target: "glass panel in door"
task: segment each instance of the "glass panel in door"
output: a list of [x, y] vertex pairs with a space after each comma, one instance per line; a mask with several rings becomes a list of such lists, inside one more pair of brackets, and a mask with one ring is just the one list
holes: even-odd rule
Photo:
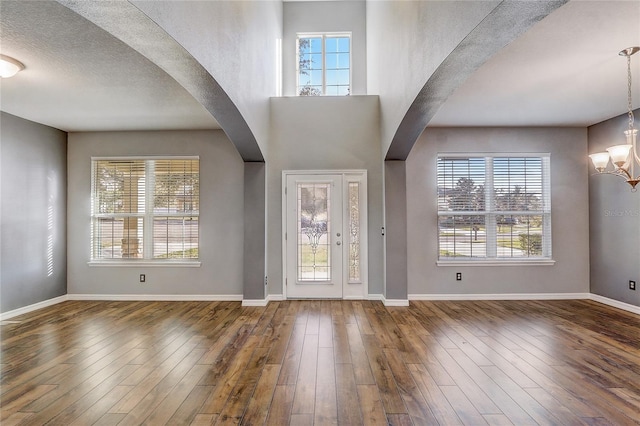
[[297, 248], [298, 255], [297, 264], [297, 281], [331, 282], [331, 246], [330, 241], [331, 223], [329, 214], [331, 198], [331, 183], [297, 183], [297, 237], [298, 241]]
[[286, 188], [286, 255], [287, 298], [342, 298], [343, 274], [342, 266], [343, 262], [342, 209], [342, 175], [287, 175]]

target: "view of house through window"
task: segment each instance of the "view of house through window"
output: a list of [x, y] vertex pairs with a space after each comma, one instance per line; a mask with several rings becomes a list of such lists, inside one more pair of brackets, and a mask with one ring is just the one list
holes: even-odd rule
[[297, 94], [301, 96], [339, 95], [350, 95], [350, 64], [351, 60], [350, 53], [350, 34], [315, 34], [313, 35], [298, 35], [297, 44], [298, 50], [297, 59]]
[[477, 156], [439, 155], [437, 162], [438, 231], [439, 260], [531, 258], [551, 259], [551, 219], [549, 169], [549, 155], [527, 156]]
[[199, 246], [199, 159], [190, 157], [186, 158], [122, 159], [92, 159], [92, 260], [133, 259], [197, 259]]

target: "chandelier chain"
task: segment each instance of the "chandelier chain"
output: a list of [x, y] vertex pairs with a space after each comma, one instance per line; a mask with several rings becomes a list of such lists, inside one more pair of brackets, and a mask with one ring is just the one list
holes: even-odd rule
[[629, 53], [627, 56], [628, 86], [628, 106], [629, 126], [629, 130], [633, 129], [634, 122], [634, 118], [632, 102], [632, 84], [631, 61], [631, 56]]
[[[640, 165], [640, 157], [637, 151], [637, 137], [638, 131], [633, 128], [634, 123], [634, 119], [632, 97], [632, 85], [631, 56], [640, 51], [640, 47], [634, 46], [620, 51], [618, 55], [627, 57], [628, 119], [629, 129], [624, 132], [626, 143], [612, 146], [607, 148], [605, 152], [594, 153], [589, 156], [598, 174], [607, 174], [616, 176], [625, 180], [631, 187], [631, 192], [636, 192], [640, 187], [640, 175], [636, 176], [634, 170], [636, 163]], [[610, 163], [614, 166], [613, 169], [609, 168]]]

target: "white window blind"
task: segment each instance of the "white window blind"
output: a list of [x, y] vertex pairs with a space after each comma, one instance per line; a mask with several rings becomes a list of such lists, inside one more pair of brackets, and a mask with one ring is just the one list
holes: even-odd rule
[[92, 215], [91, 260], [140, 259], [197, 259], [199, 246], [199, 160], [195, 158], [139, 159], [92, 159]]
[[438, 157], [437, 166], [438, 230], [439, 260], [512, 259], [551, 259], [550, 159], [548, 154], [540, 155], [470, 155], [464, 156], [443, 154]]

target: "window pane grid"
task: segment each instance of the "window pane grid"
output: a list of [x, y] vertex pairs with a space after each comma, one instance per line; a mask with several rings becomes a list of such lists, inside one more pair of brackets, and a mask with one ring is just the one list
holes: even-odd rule
[[149, 258], [164, 259], [198, 259], [199, 159], [133, 159], [129, 160], [92, 160], [92, 260]]
[[486, 257], [487, 244], [486, 237], [485, 217], [481, 215], [463, 215], [459, 216], [439, 216], [439, 240], [440, 244], [439, 253], [439, 257], [462, 257], [466, 258], [481, 257]]
[[324, 34], [316, 36], [298, 36], [297, 92], [299, 96], [340, 95], [350, 95], [350, 36], [328, 35]]
[[453, 157], [439, 156], [437, 166], [439, 254], [440, 259], [505, 258], [551, 258], [551, 243], [549, 169], [549, 156], [539, 157], [509, 157], [503, 156], [489, 157]]
[[163, 259], [198, 259], [198, 217], [164, 217], [154, 216], [153, 257]]
[[437, 169], [438, 201], [438, 211], [480, 211], [484, 210], [485, 158], [439, 158]]
[[499, 218], [497, 223], [498, 243], [498, 257], [542, 257], [542, 243], [543, 215], [506, 215]]
[[140, 243], [144, 227], [142, 218], [138, 217], [102, 217], [94, 219], [93, 226], [93, 247], [94, 259], [136, 258], [144, 255], [142, 246]]
[[498, 157], [493, 159], [494, 183], [494, 198], [496, 202], [495, 209], [501, 211], [532, 211], [541, 210], [542, 204], [543, 181], [542, 178], [542, 159], [525, 157], [523, 158], [503, 158]]

